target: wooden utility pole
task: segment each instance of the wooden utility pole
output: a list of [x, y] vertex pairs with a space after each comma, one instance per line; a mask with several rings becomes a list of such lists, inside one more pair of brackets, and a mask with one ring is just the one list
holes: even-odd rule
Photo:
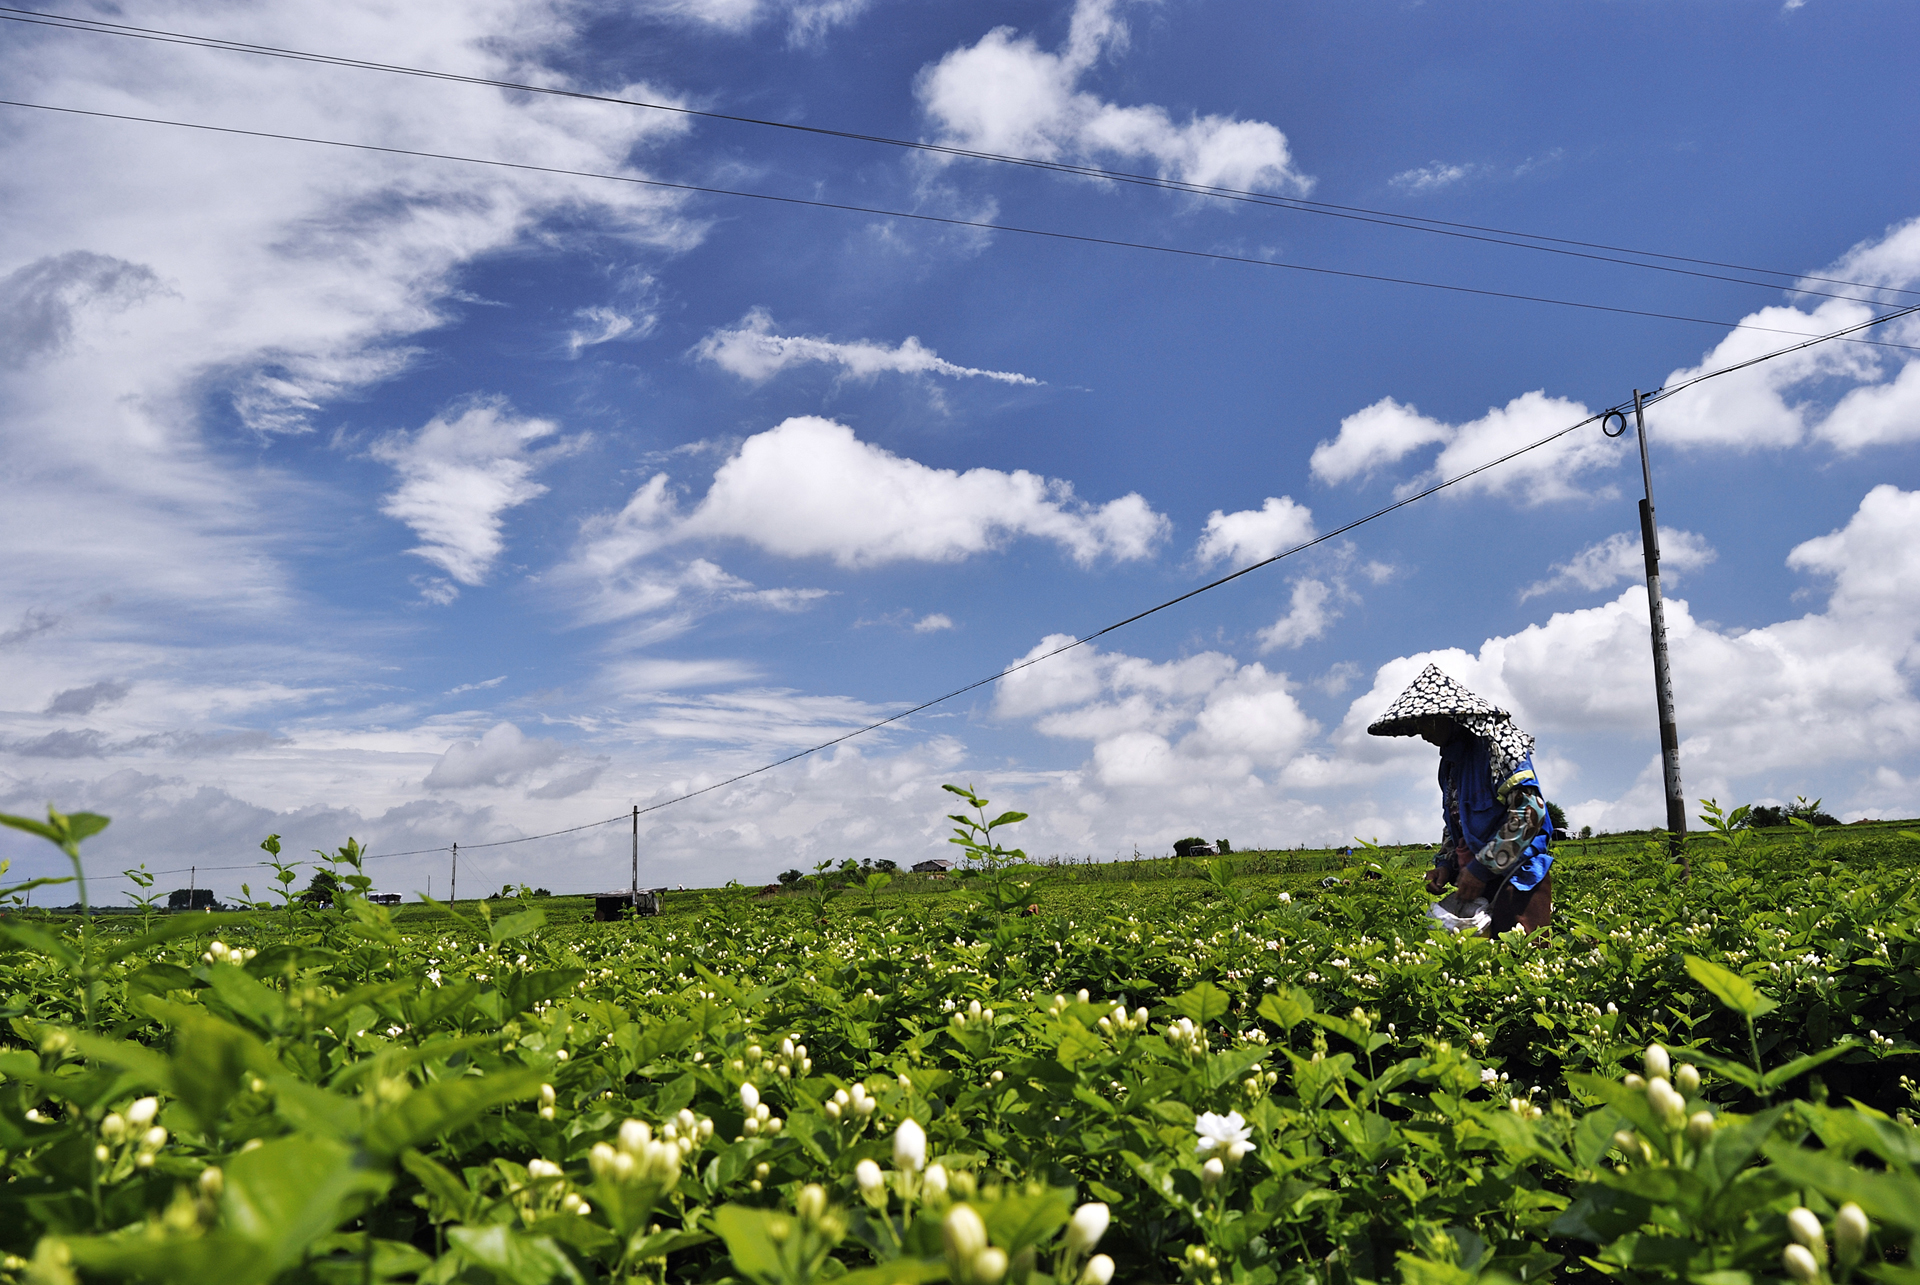
[[1639, 507], [1650, 616], [1650, 624], [1670, 851], [1686, 870], [1685, 839], [1687, 828], [1687, 811], [1681, 776], [1679, 739], [1674, 702], [1660, 580], [1657, 528], [1651, 490], [1651, 473], [1641, 391], [1636, 389], [1633, 394], [1636, 431], [1643, 472], [1645, 495]]
[[638, 807], [634, 804], [632, 815], [631, 881], [630, 886], [630, 898], [633, 905], [638, 906]]
[[454, 841], [452, 848], [451, 884], [449, 901], [450, 905], [457, 901], [457, 868], [458, 844]]

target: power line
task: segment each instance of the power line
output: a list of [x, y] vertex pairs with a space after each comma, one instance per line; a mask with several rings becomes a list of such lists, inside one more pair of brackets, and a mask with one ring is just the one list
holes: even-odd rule
[[[645, 807], [637, 807], [603, 820], [514, 839], [468, 845], [470, 849], [493, 848], [549, 838], [604, 826], [654, 812], [746, 780], [884, 727], [1087, 644], [1099, 638], [1335, 538], [1545, 446], [1591, 424], [1633, 408], [1631, 400], [1590, 415], [1494, 459], [1454, 475], [1359, 518], [1035, 656], [1027, 657], [1001, 670], [884, 718], [774, 761]], [[1664, 400], [1698, 384], [1920, 312], [1918, 303], [1749, 359], [1697, 375], [1681, 383], [1641, 396], [1642, 407]], [[436, 848], [378, 855], [385, 858], [449, 851], [449, 844]], [[197, 868], [208, 870], [257, 869], [258, 865]], [[182, 873], [182, 868], [153, 874]]]
[[1774, 276], [1880, 292], [1913, 295], [1920, 291], [1472, 224], [1116, 170], [1098, 166], [1004, 154], [949, 145], [753, 117], [520, 82], [115, 23], [83, 17], [0, 7], [0, 19], [45, 27], [392, 74], [615, 105], [1035, 169], [1408, 230], [1767, 289], [1789, 289], [1818, 297], [1858, 299], [1852, 296], [1614, 257], [1624, 254]]
[[[1803, 332], [1751, 324], [1394, 276], [1008, 224], [646, 178], [525, 163], [110, 112], [0, 99], [0, 105], [69, 115], [155, 125], [222, 134], [605, 181], [663, 189], [742, 198], [787, 205], [1026, 235], [1035, 237], [1374, 282], [1409, 286], [1482, 297], [1546, 304], [1589, 311], [1810, 338]], [[1920, 347], [1881, 341], [1850, 341], [1918, 352]]]

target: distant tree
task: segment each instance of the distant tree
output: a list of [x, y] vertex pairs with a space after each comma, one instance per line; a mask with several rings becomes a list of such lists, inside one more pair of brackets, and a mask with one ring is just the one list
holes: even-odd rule
[[874, 863], [875, 868], [879, 871], [887, 873], [896, 873], [900, 869], [896, 861], [889, 859], [880, 859]]
[[802, 872], [797, 869], [789, 869], [780, 873], [777, 877], [780, 884], [789, 887], [804, 877]]
[[333, 902], [338, 890], [338, 880], [330, 870], [320, 870], [315, 872], [306, 889], [300, 894], [299, 899], [311, 905]]
[[551, 897], [552, 893], [547, 888], [538, 888], [533, 891], [533, 896], [543, 898]]
[[1221, 855], [1230, 855], [1233, 851], [1232, 846], [1228, 840], [1223, 838], [1215, 840], [1215, 847], [1217, 852]]
[[1199, 837], [1187, 837], [1175, 841], [1173, 847], [1175, 855], [1183, 858], [1189, 856], [1194, 849], [1207, 846], [1207, 840]]
[[1583, 840], [1592, 839], [1594, 831], [1591, 825], [1586, 825], [1581, 828], [1578, 837]]
[[193, 893], [188, 889], [178, 889], [171, 892], [168, 896], [168, 905], [170, 909], [185, 909], [190, 907]]
[[1547, 802], [1546, 808], [1551, 819], [1555, 833], [1561, 835], [1566, 835], [1568, 831], [1568, 824], [1565, 812], [1557, 803]]
[[1765, 805], [1753, 805], [1749, 813], [1748, 822], [1749, 827], [1758, 828], [1779, 827], [1787, 824], [1785, 807]]
[[1813, 825], [1822, 827], [1837, 826], [1841, 824], [1838, 819], [1822, 810], [1823, 799], [1817, 798], [1810, 802], [1803, 796], [1799, 796], [1794, 804], [1788, 806], [1785, 810], [1787, 818], [1797, 818]]

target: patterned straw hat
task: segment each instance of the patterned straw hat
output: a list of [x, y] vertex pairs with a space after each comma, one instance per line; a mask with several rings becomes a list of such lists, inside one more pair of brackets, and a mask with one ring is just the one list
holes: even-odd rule
[[1419, 734], [1418, 721], [1425, 717], [1444, 716], [1466, 728], [1470, 732], [1489, 741], [1492, 752], [1490, 766], [1496, 790], [1502, 788], [1532, 751], [1535, 739], [1513, 724], [1511, 714], [1478, 696], [1430, 663], [1379, 719], [1368, 726], [1368, 733], [1377, 736], [1411, 736]]

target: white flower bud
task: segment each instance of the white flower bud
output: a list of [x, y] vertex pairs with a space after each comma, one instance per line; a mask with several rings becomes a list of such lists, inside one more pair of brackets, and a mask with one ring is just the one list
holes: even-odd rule
[[1833, 1227], [1836, 1255], [1843, 1268], [1850, 1268], [1862, 1258], [1871, 1230], [1870, 1221], [1857, 1203], [1849, 1202], [1842, 1205], [1835, 1215]]
[[1786, 1219], [1790, 1234], [1810, 1251], [1818, 1262], [1825, 1263], [1827, 1252], [1823, 1227], [1818, 1218], [1811, 1210], [1802, 1206], [1791, 1209]]
[[1066, 1231], [1065, 1246], [1069, 1252], [1077, 1255], [1089, 1252], [1097, 1245], [1110, 1224], [1110, 1210], [1105, 1203], [1087, 1203], [1080, 1206], [1073, 1214]]
[[1088, 1260], [1075, 1285], [1110, 1285], [1115, 1271], [1114, 1261], [1108, 1255], [1098, 1254]]
[[157, 1097], [148, 1096], [135, 1101], [126, 1111], [127, 1122], [135, 1128], [143, 1128], [150, 1124], [156, 1117], [159, 1105]]
[[943, 1242], [949, 1262], [964, 1271], [987, 1246], [987, 1231], [979, 1214], [970, 1206], [964, 1203], [957, 1203], [950, 1208], [942, 1224]]
[[988, 1247], [975, 1256], [971, 1264], [971, 1278], [978, 1285], [997, 1285], [1006, 1275], [1009, 1265], [1008, 1258], [1004, 1251], [996, 1247]]
[[1689, 1098], [1696, 1096], [1700, 1090], [1701, 1078], [1698, 1069], [1691, 1064], [1682, 1064], [1674, 1069], [1673, 1080], [1676, 1089]]
[[530, 1179], [536, 1181], [548, 1181], [563, 1178], [563, 1170], [559, 1165], [541, 1158], [536, 1158], [529, 1161], [526, 1167]]
[[645, 1122], [630, 1118], [623, 1122], [618, 1132], [618, 1144], [621, 1151], [630, 1154], [638, 1154], [652, 1139], [652, 1131]]
[[1711, 1139], [1716, 1127], [1716, 1119], [1712, 1113], [1702, 1109], [1689, 1117], [1687, 1124], [1687, 1137], [1694, 1145], [1701, 1146]]
[[542, 1084], [539, 1093], [539, 1101], [543, 1107], [551, 1108], [556, 1104], [556, 1092], [554, 1086], [550, 1084]]
[[157, 1125], [148, 1129], [142, 1136], [140, 1144], [143, 1148], [155, 1152], [165, 1145], [169, 1135], [165, 1128]]
[[925, 1167], [927, 1142], [925, 1132], [915, 1120], [908, 1118], [901, 1123], [896, 1133], [893, 1144], [893, 1156], [895, 1167], [903, 1171], [919, 1171]]
[[830, 1100], [824, 1105], [823, 1109], [830, 1119], [839, 1120], [842, 1114], [842, 1106], [838, 1103]]
[[1799, 1243], [1785, 1246], [1782, 1252], [1782, 1264], [1787, 1276], [1801, 1285], [1817, 1285], [1820, 1275], [1820, 1266], [1810, 1251]]
[[885, 1181], [884, 1176], [878, 1165], [872, 1159], [862, 1159], [855, 1167], [855, 1180], [862, 1196], [870, 1203], [883, 1204], [885, 1200]]
[[1648, 1045], [1644, 1053], [1643, 1064], [1644, 1074], [1649, 1081], [1658, 1078], [1671, 1078], [1671, 1061], [1669, 1055], [1663, 1046], [1656, 1043]]
[[947, 1170], [941, 1165], [936, 1163], [927, 1167], [923, 1180], [925, 1192], [929, 1198], [937, 1198], [945, 1195], [949, 1186]]
[[809, 1183], [805, 1185], [797, 1195], [795, 1203], [796, 1212], [805, 1223], [818, 1223], [825, 1212], [827, 1207], [826, 1192], [820, 1184]]
[[223, 1171], [218, 1166], [209, 1166], [200, 1173], [198, 1180], [198, 1185], [203, 1195], [210, 1197], [217, 1197], [223, 1189], [224, 1181]]
[[1202, 1181], [1204, 1186], [1210, 1190], [1218, 1186], [1224, 1178], [1225, 1172], [1225, 1166], [1221, 1158], [1215, 1157], [1206, 1161], [1202, 1167]]
[[1667, 1128], [1679, 1128], [1685, 1123], [1685, 1101], [1665, 1078], [1655, 1078], [1648, 1082], [1646, 1093], [1649, 1105]]
[[117, 1142], [125, 1136], [127, 1131], [127, 1121], [117, 1113], [111, 1113], [102, 1120], [100, 1127], [101, 1136], [108, 1142]]
[[1623, 1078], [1624, 1087], [1633, 1090], [1644, 1090], [1648, 1081], [1638, 1074], [1629, 1074]]

